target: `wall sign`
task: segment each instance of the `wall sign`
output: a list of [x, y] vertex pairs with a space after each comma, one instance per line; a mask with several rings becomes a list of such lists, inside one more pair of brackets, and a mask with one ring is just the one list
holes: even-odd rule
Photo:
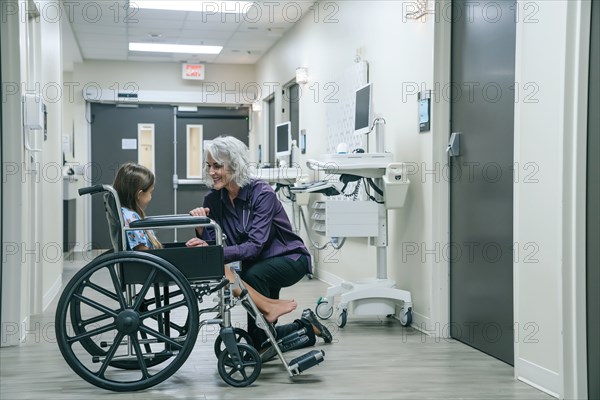
[[182, 78], [185, 80], [205, 80], [205, 64], [193, 64], [183, 63], [182, 66]]

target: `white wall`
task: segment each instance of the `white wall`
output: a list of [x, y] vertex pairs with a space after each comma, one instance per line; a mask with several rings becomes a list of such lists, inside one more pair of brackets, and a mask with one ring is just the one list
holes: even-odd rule
[[[305, 165], [306, 158], [319, 158], [327, 149], [327, 127], [325, 95], [330, 94], [323, 88], [342, 71], [351, 67], [358, 49], [369, 63], [370, 80], [374, 85], [374, 111], [386, 119], [386, 151], [393, 152], [397, 161], [432, 164], [432, 136], [436, 134], [434, 125], [430, 133], [418, 134], [416, 93], [409, 93], [404, 99], [403, 90], [418, 87], [431, 89], [433, 85], [433, 46], [434, 22], [432, 18], [419, 21], [403, 19], [405, 2], [373, 1], [318, 3], [319, 13], [310, 12], [277, 43], [257, 64], [257, 82], [265, 88], [275, 82], [281, 86], [294, 78], [296, 67], [308, 67], [310, 79], [300, 100], [300, 129], [307, 129], [307, 154], [301, 157], [300, 164], [308, 172]], [[408, 257], [402, 252], [408, 242], [422, 248], [434, 249], [431, 212], [433, 179], [423, 183], [418, 174], [412, 177], [405, 208], [389, 212], [388, 276], [397, 281], [399, 287], [410, 290], [413, 296], [415, 326], [431, 330], [432, 276], [433, 255], [422, 258], [422, 252]], [[376, 277], [374, 247], [367, 245], [367, 239], [347, 240], [342, 252], [322, 251], [315, 255], [318, 276], [331, 280], [339, 278], [354, 280]], [[284, 121], [281, 112], [281, 91], [275, 91], [276, 123]], [[255, 122], [259, 138], [264, 136], [266, 125], [259, 117]], [[315, 96], [316, 88], [320, 88], [320, 96]], [[372, 137], [371, 150], [375, 148]]]
[[[589, 1], [558, 1], [538, 2], [534, 21], [520, 20], [517, 25], [516, 82], [535, 84], [539, 90], [531, 101], [522, 98], [515, 104], [515, 165], [525, 166], [527, 162], [536, 166], [536, 175], [527, 180], [523, 174], [516, 180], [514, 188], [514, 241], [522, 248], [528, 243], [530, 252], [515, 257], [514, 275], [515, 295], [515, 375], [520, 379], [560, 398], [585, 398], [585, 352], [581, 345], [585, 338], [585, 255], [585, 221], [581, 222], [581, 214], [585, 215], [585, 146], [587, 111], [587, 75], [589, 51]], [[519, 2], [523, 8], [527, 2]], [[521, 172], [533, 172], [520, 168]]]
[[[39, 18], [31, 23], [32, 28], [28, 32], [25, 1], [3, 3], [2, 44], [3, 54], [2, 61], [3, 85], [11, 85], [3, 104], [3, 159], [5, 171], [3, 178], [3, 225], [2, 334], [1, 346], [18, 344], [20, 340], [26, 340], [29, 330], [35, 334], [35, 327], [28, 326], [28, 316], [42, 312], [60, 289], [62, 269], [62, 162], [60, 151], [62, 124], [62, 114], [60, 92], [62, 72], [60, 58], [60, 22]], [[40, 131], [30, 135], [32, 147], [43, 150], [39, 152], [25, 151], [23, 138], [21, 98], [23, 93], [31, 91], [39, 93], [47, 107], [48, 117], [47, 133], [49, 138], [45, 142]], [[40, 1], [35, 3], [40, 8], [57, 1]]]
[[[20, 92], [14, 87], [8, 92], [8, 86], [4, 86], [6, 97], [2, 105], [3, 119], [2, 136], [3, 168], [3, 224], [2, 297], [2, 339], [0, 346], [18, 345], [21, 334], [21, 324], [28, 316], [29, 301], [22, 303], [21, 287], [27, 288], [25, 264], [21, 260], [20, 246], [22, 242], [22, 236], [25, 229], [22, 225], [21, 218], [23, 207], [23, 196], [24, 190], [21, 180], [21, 166], [24, 158], [21, 139], [22, 131], [21, 124], [22, 113]], [[12, 1], [2, 8], [2, 17], [7, 19], [0, 25], [2, 44], [2, 78], [4, 82], [9, 82], [16, 85], [21, 81], [21, 63], [19, 34], [22, 29], [18, 15], [8, 15], [3, 13], [9, 6], [18, 7], [17, 1]], [[11, 174], [9, 179], [9, 166], [13, 168]]]
[[[47, 120], [48, 138], [43, 144], [43, 163], [41, 196], [40, 200], [42, 237], [41, 250], [43, 255], [41, 264], [42, 284], [42, 308], [45, 309], [60, 290], [62, 282], [61, 278], [63, 267], [62, 253], [63, 247], [63, 232], [61, 228], [63, 221], [62, 205], [63, 193], [62, 164], [62, 144], [63, 124], [62, 89], [61, 24], [61, 20], [55, 22], [45, 21], [40, 25], [41, 31], [41, 81], [43, 85], [48, 116]], [[42, 7], [46, 4], [59, 2], [55, 1], [39, 2]]]

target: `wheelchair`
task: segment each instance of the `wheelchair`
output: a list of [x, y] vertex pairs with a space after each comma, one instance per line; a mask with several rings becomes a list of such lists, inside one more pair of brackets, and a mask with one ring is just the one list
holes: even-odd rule
[[[95, 258], [75, 274], [65, 287], [58, 304], [55, 317], [55, 329], [58, 346], [65, 360], [72, 370], [89, 383], [104, 389], [121, 392], [143, 390], [166, 380], [180, 368], [193, 350], [200, 329], [208, 325], [219, 325], [219, 332], [214, 345], [218, 372], [223, 381], [236, 388], [251, 385], [260, 375], [262, 363], [278, 356], [291, 378], [324, 361], [324, 351], [312, 350], [288, 362], [282, 353], [298, 347], [301, 331], [276, 341], [274, 327], [264, 319], [236, 274], [236, 283], [241, 288], [241, 295], [234, 297], [224, 274], [223, 249], [223, 234], [218, 224], [209, 218], [186, 215], [157, 216], [131, 222], [130, 227], [125, 227], [118, 195], [111, 185], [96, 185], [80, 189], [79, 195], [103, 193], [105, 207], [113, 248]], [[164, 248], [145, 251], [128, 251], [126, 233], [131, 230], [166, 229], [198, 226], [215, 230], [216, 241], [208, 246], [188, 248], [182, 243], [163, 244]], [[266, 334], [271, 345], [261, 354], [254, 348], [250, 335], [243, 329], [231, 325], [231, 309], [240, 303]], [[211, 296], [217, 305], [199, 309], [206, 296]], [[211, 318], [202, 318], [206, 314], [212, 314]]]

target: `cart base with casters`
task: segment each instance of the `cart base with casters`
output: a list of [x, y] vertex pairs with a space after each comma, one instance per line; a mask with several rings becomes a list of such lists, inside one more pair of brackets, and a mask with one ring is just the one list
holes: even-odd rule
[[396, 288], [394, 280], [384, 279], [374, 279], [369, 281], [357, 282], [344, 282], [339, 285], [328, 288], [326, 296], [319, 298], [315, 312], [320, 319], [328, 319], [334, 315], [334, 297], [340, 295], [339, 304], [337, 305], [336, 320], [337, 325], [341, 328], [346, 325], [348, 317], [348, 310], [350, 305], [354, 315], [371, 316], [391, 316], [396, 315], [396, 307], [399, 306], [399, 319], [402, 326], [409, 326], [412, 322], [412, 302], [410, 292]]

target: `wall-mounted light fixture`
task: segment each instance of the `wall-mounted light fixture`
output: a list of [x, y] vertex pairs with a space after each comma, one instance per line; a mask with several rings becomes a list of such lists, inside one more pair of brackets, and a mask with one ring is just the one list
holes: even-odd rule
[[418, 19], [428, 14], [432, 14], [435, 12], [432, 10], [427, 10], [427, 0], [413, 0], [413, 1], [405, 3], [405, 17], [411, 19]]
[[303, 67], [299, 67], [297, 68], [296, 69], [296, 83], [299, 84], [306, 84], [309, 82], [308, 69], [309, 68]]
[[257, 100], [253, 102], [251, 106], [253, 112], [258, 112], [262, 111], [262, 102], [259, 100]]

